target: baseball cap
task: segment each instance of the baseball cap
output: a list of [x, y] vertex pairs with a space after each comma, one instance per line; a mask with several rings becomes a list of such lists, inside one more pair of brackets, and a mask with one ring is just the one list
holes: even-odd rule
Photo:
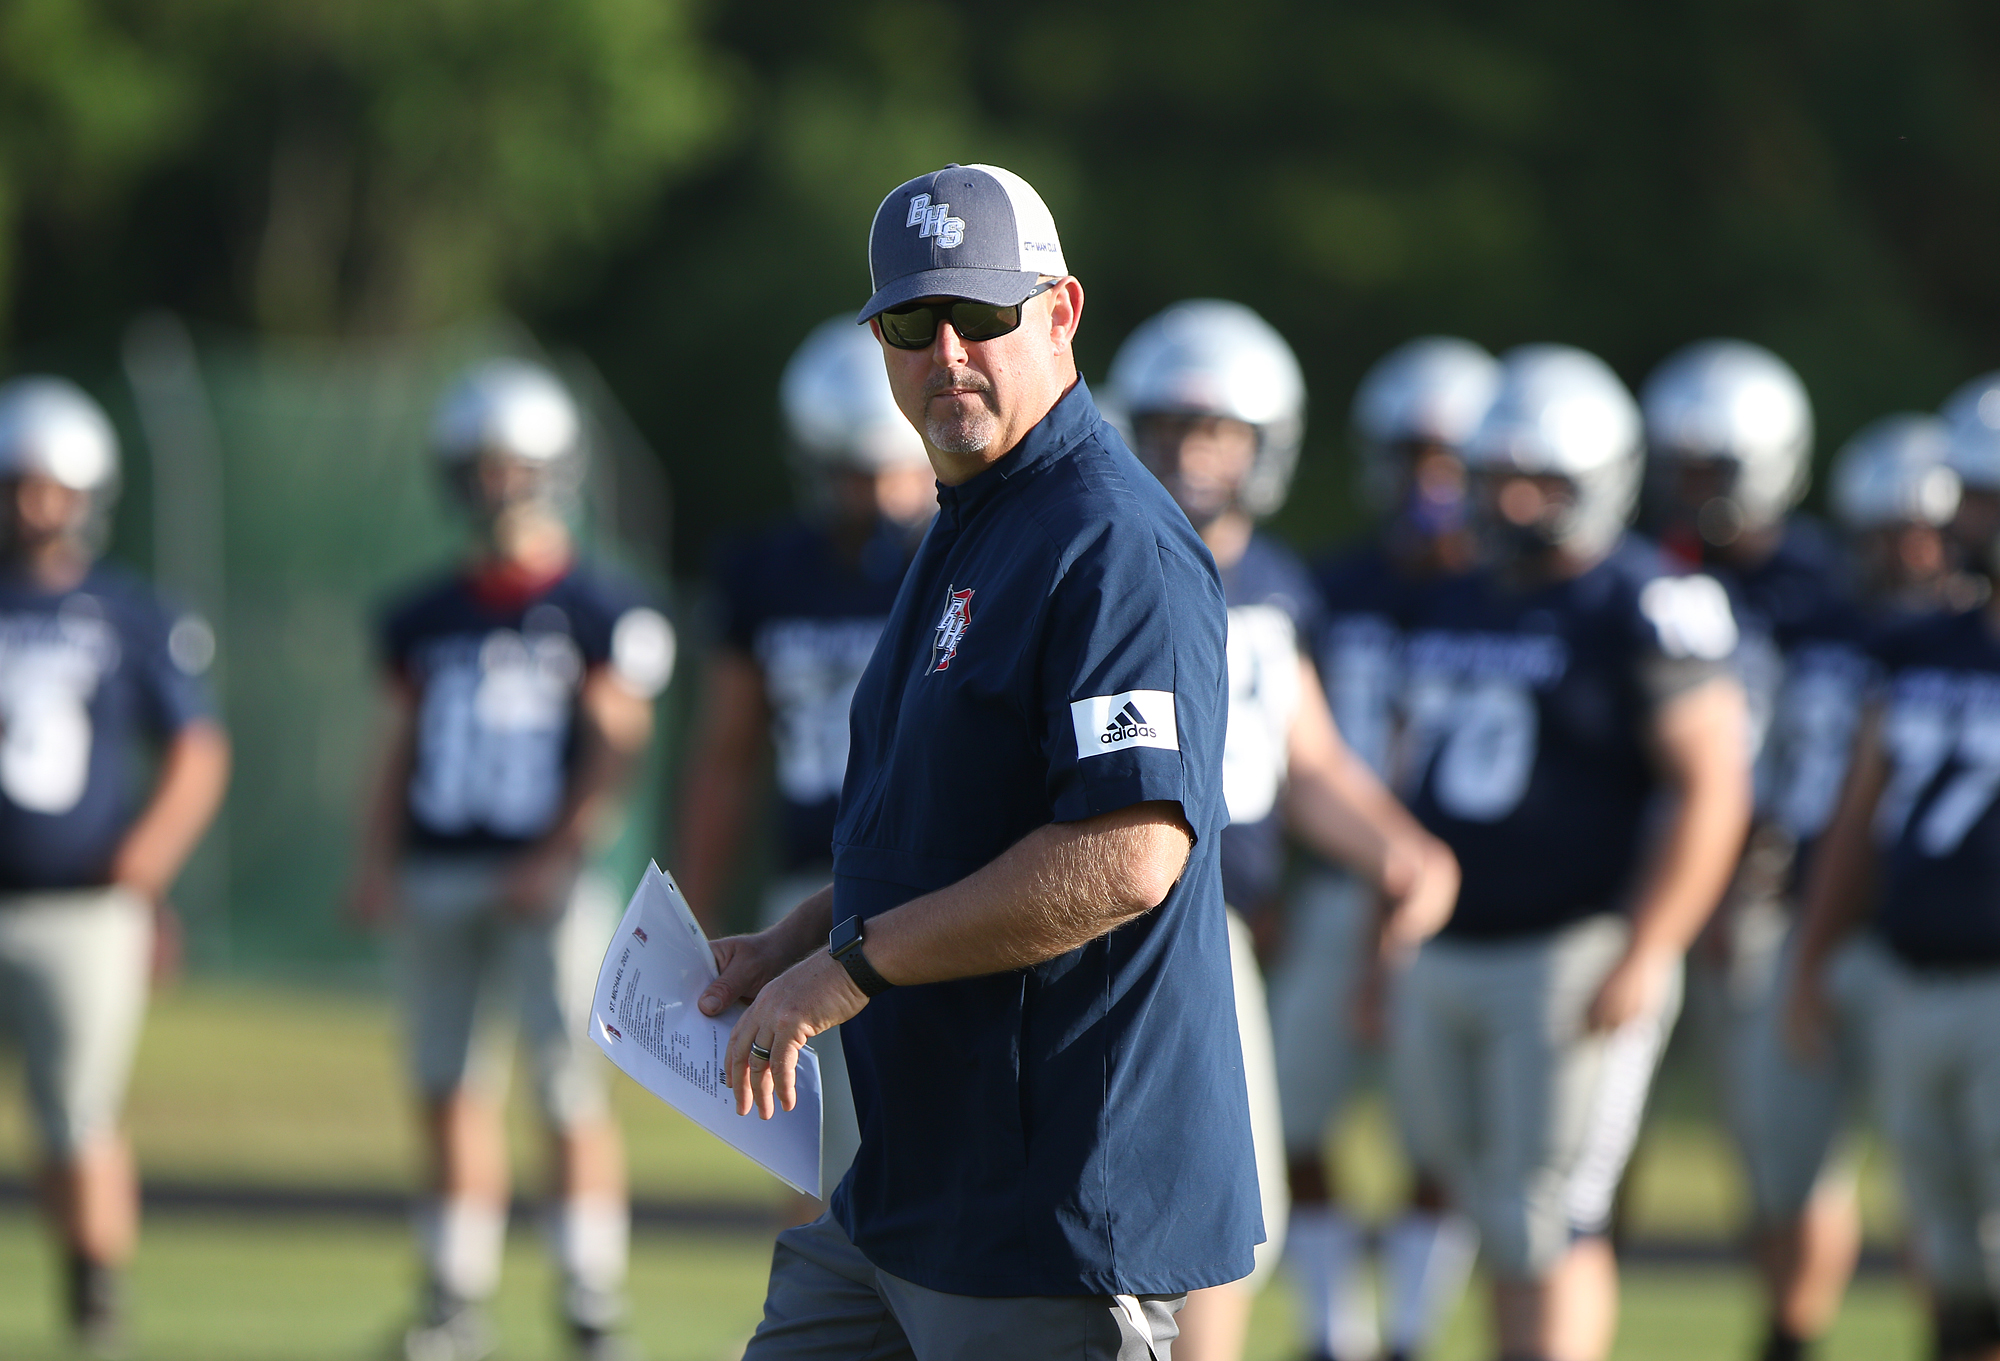
[[873, 295], [856, 319], [861, 324], [883, 311], [923, 297], [943, 295], [1006, 307], [1022, 303], [1041, 276], [1068, 273], [1052, 215], [1036, 191], [1016, 174], [997, 166], [953, 164], [906, 182], [885, 197], [874, 216], [868, 245]]

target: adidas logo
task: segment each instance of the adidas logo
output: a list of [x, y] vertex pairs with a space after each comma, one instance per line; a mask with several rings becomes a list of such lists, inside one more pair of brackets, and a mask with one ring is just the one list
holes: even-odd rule
[[1128, 700], [1099, 736], [1100, 744], [1111, 745], [1141, 737], [1153, 738], [1158, 736], [1157, 730], [1150, 725], [1132, 701]]

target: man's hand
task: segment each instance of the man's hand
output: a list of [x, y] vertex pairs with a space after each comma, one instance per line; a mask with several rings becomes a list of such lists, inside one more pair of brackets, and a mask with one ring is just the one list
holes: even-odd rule
[[1410, 838], [1407, 851], [1399, 846], [1386, 867], [1385, 910], [1382, 949], [1392, 963], [1403, 963], [1424, 942], [1444, 926], [1454, 911], [1461, 882], [1460, 865], [1447, 845], [1428, 833]]
[[[839, 962], [823, 951], [815, 951], [770, 981], [755, 982], [753, 1002], [732, 1031], [723, 1068], [724, 1082], [735, 1090], [738, 1115], [747, 1115], [754, 1103], [761, 1118], [771, 1119], [778, 1104], [791, 1111], [796, 1105], [796, 1070], [799, 1052], [807, 1040], [856, 1015], [868, 1001]], [[766, 977], [774, 955], [762, 952], [754, 960], [734, 951], [727, 967], [734, 965], [738, 972], [718, 979], [700, 998], [701, 1009], [712, 1016], [733, 996], [747, 995], [742, 982]], [[769, 1054], [768, 1061], [751, 1051], [754, 1044]]]
[[1675, 961], [1674, 955], [1636, 949], [1627, 952], [1607, 974], [1591, 1004], [1586, 1018], [1589, 1029], [1600, 1033], [1611, 1032], [1642, 1016], [1657, 1013], [1666, 998]]

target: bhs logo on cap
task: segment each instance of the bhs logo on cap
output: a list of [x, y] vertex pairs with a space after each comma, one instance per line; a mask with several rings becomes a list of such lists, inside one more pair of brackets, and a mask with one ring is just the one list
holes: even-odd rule
[[949, 203], [939, 203], [933, 206], [929, 193], [913, 195], [910, 201], [906, 226], [919, 227], [919, 239], [936, 238], [940, 248], [953, 249], [962, 244], [964, 233], [964, 220], [949, 215], [950, 207]]

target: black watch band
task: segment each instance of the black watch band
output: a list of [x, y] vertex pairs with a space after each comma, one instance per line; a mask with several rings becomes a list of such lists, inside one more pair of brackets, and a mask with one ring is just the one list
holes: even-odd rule
[[864, 955], [862, 923], [858, 916], [850, 916], [836, 925], [829, 935], [828, 950], [832, 957], [842, 964], [855, 984], [870, 1000], [893, 986], [874, 969]]

